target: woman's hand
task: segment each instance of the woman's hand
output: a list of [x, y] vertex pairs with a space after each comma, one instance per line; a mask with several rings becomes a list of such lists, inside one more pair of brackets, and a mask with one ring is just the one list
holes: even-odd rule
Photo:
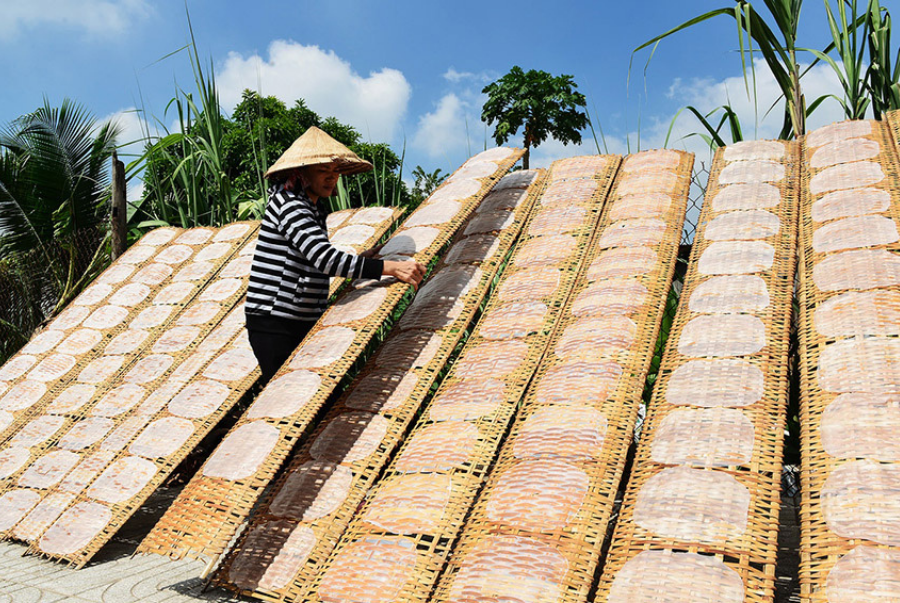
[[383, 274], [394, 277], [401, 281], [412, 285], [417, 289], [425, 275], [426, 267], [422, 264], [416, 261], [411, 260], [407, 261], [386, 261], [384, 263]]

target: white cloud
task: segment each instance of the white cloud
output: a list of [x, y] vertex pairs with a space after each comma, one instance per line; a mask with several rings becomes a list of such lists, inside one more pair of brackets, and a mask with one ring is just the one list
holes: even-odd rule
[[484, 85], [498, 78], [497, 73], [489, 70], [477, 72], [457, 71], [454, 67], [450, 67], [441, 77], [453, 84], [458, 84], [462, 82], [466, 82], [470, 85], [478, 85], [478, 91], [472, 90], [469, 92], [476, 93], [480, 93], [480, 88]]
[[0, 21], [0, 41], [8, 41], [16, 38], [26, 30], [47, 26], [54, 26], [80, 30], [97, 37], [120, 34], [128, 30], [133, 22], [150, 15], [154, 8], [145, 0], [30, 0], [28, 1], [6, 1], [2, 3], [3, 17]]
[[[120, 132], [117, 141], [120, 146], [117, 152], [119, 159], [126, 165], [137, 158], [144, 150], [144, 144], [148, 126], [136, 109], [132, 107], [112, 114], [98, 120], [99, 124], [110, 122], [118, 126]], [[126, 184], [126, 196], [128, 201], [136, 201], [141, 198], [145, 186], [139, 173]]]
[[[784, 102], [777, 82], [763, 60], [758, 58], [755, 65], [756, 74], [755, 99], [752, 80], [748, 95], [743, 75], [738, 75], [721, 80], [697, 79], [687, 83], [679, 79], [674, 80], [668, 92], [671, 97], [687, 105], [695, 106], [703, 114], [728, 103], [740, 117], [744, 139], [777, 138], [782, 126]], [[820, 96], [829, 94], [842, 95], [839, 81], [829, 65], [819, 64], [808, 71], [801, 81], [805, 98], [808, 105]], [[835, 100], [826, 100], [807, 121], [807, 130], [844, 119], [842, 110]], [[685, 112], [679, 119], [679, 129], [684, 129], [683, 124], [690, 124], [691, 128], [700, 123]], [[801, 65], [801, 69], [806, 69], [806, 65]]]
[[475, 74], [471, 72], [461, 72], [457, 71], [452, 66], [443, 74], [443, 78], [453, 83], [457, 83], [465, 79], [470, 79], [475, 77]]
[[98, 123], [110, 122], [116, 125], [120, 131], [117, 141], [120, 147], [118, 153], [121, 159], [127, 163], [143, 152], [145, 138], [148, 128], [146, 121], [141, 116], [137, 109], [132, 107], [117, 112], [100, 119]]
[[290, 41], [276, 40], [269, 45], [267, 61], [258, 55], [245, 57], [237, 53], [230, 53], [216, 79], [223, 106], [230, 110], [238, 103], [244, 89], [260, 90], [263, 95], [274, 95], [290, 106], [297, 99], [304, 99], [308, 107], [324, 117], [332, 116], [355, 127], [367, 141], [392, 141], [397, 133], [411, 95], [411, 87], [401, 71], [385, 68], [364, 77], [353, 71], [351, 65], [331, 51], [326, 51], [316, 46], [307, 46]]
[[432, 158], [441, 157], [448, 158], [466, 150], [468, 143], [466, 128], [466, 116], [467, 104], [456, 94], [450, 93], [441, 98], [433, 112], [427, 113], [419, 118], [418, 128], [412, 140], [412, 145], [428, 154]]
[[143, 195], [145, 187], [144, 182], [138, 178], [133, 178], [127, 185], [126, 195], [127, 201], [133, 203], [139, 201]]

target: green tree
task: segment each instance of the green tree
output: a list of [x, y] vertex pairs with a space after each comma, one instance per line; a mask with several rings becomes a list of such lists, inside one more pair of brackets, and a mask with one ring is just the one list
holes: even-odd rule
[[302, 132], [312, 126], [321, 126], [322, 119], [306, 106], [302, 99], [298, 100], [292, 108], [288, 109], [285, 104], [274, 96], [262, 97], [255, 91], [244, 90], [241, 101], [232, 112], [232, 119], [227, 123], [224, 141], [226, 169], [236, 189], [242, 191], [257, 191], [257, 196], [264, 197], [266, 188], [260, 166], [267, 166], [274, 162]]
[[105, 221], [109, 191], [108, 165], [114, 149], [118, 128], [108, 123], [99, 126], [92, 116], [78, 104], [66, 99], [59, 108], [51, 107], [47, 100], [41, 108], [16, 120], [0, 133], [0, 261], [31, 253], [40, 253], [59, 292], [58, 306], [65, 305], [82, 282], [84, 268], [96, 251], [96, 246], [84, 246], [79, 241], [88, 233], [97, 231]]
[[530, 148], [539, 146], [549, 135], [565, 144], [581, 142], [581, 132], [588, 124], [586, 113], [577, 109], [586, 105], [584, 95], [576, 91], [577, 86], [570, 75], [553, 76], [545, 71], [530, 70], [526, 73], [519, 66], [514, 66], [506, 75], [485, 87], [482, 92], [489, 96], [483, 107], [482, 120], [491, 125], [497, 123], [493, 136], [498, 146], [503, 144], [524, 125], [524, 143], [526, 150], [523, 161], [524, 168], [528, 169]]
[[105, 243], [109, 193], [108, 168], [118, 130], [109, 123], [101, 125], [78, 104], [66, 98], [58, 108], [51, 107], [46, 99], [42, 108], [15, 120], [0, 131], [0, 364], [26, 342], [39, 324], [65, 306], [102, 267], [108, 258]]
[[[216, 205], [208, 201], [219, 196], [219, 181], [226, 181], [239, 218], [260, 218], [265, 207], [267, 183], [263, 177], [264, 172], [300, 135], [313, 125], [318, 126], [375, 166], [375, 171], [345, 178], [341, 194], [330, 201], [332, 209], [368, 205], [409, 204], [409, 193], [401, 178], [402, 160], [387, 144], [362, 142], [360, 134], [352, 127], [332, 117], [321, 118], [300, 99], [290, 108], [274, 96], [265, 97], [246, 89], [230, 118], [219, 117], [221, 136], [210, 139], [207, 112], [219, 109], [217, 104], [204, 104], [194, 119], [181, 126], [181, 131], [164, 137], [148, 146], [145, 154], [147, 170], [145, 199], [149, 199], [131, 221], [151, 226], [173, 221], [180, 223], [218, 224]], [[194, 170], [191, 166], [204, 157], [204, 153], [192, 153], [191, 149], [214, 149], [220, 170]], [[185, 174], [199, 172], [199, 178], [186, 179]], [[192, 214], [195, 207], [202, 211], [199, 215]], [[198, 183], [197, 188], [188, 187], [188, 183]], [[190, 202], [196, 196], [200, 201]]]
[[422, 166], [418, 166], [411, 172], [415, 180], [413, 190], [411, 194], [414, 205], [418, 205], [432, 193], [447, 178], [448, 174], [443, 174], [440, 168], [436, 169], [432, 172], [426, 172]]

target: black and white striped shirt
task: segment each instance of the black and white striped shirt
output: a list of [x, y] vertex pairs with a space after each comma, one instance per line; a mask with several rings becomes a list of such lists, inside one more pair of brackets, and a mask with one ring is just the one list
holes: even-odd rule
[[321, 200], [315, 205], [303, 191], [287, 191], [281, 183], [269, 188], [269, 199], [261, 226], [250, 272], [245, 312], [249, 315], [305, 321], [316, 321], [326, 309], [330, 276], [358, 278], [380, 278], [384, 266], [381, 260], [364, 258], [337, 250], [328, 240], [325, 211]]

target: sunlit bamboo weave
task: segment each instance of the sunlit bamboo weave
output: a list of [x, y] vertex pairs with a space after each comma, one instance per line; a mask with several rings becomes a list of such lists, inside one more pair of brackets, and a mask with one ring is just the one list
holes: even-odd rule
[[587, 600], [628, 451], [675, 267], [690, 184], [693, 155], [664, 149], [625, 157], [585, 261], [589, 261], [559, 317], [548, 351], [530, 385], [488, 479], [467, 521], [432, 600], [449, 601], [494, 599], [582, 603]]
[[[15, 537], [32, 541], [32, 551], [54, 557], [61, 557], [81, 566], [94, 554], [218, 422], [257, 379], [256, 363], [246, 342], [242, 303], [258, 224], [235, 224], [218, 231], [197, 256], [200, 262], [221, 259], [213, 274], [189, 264], [182, 269], [194, 278], [176, 281], [176, 294], [184, 293], [183, 283], [199, 290], [188, 302], [183, 301], [168, 322], [143, 326], [143, 344], [133, 354], [135, 367], [102, 383], [89, 401], [77, 408], [61, 408], [49, 414], [65, 416], [66, 422], [42, 453], [20, 470], [23, 475], [30, 471], [49, 473], [49, 477], [10, 491], [7, 498], [0, 498], [0, 509], [6, 500], [19, 502], [7, 522], [24, 511], [21, 502], [35, 500], [34, 510], [13, 527]], [[374, 226], [371, 238], [352, 247], [357, 250], [374, 244], [399, 212], [390, 208], [379, 208], [379, 215], [359, 216], [360, 211], [373, 215], [373, 210], [352, 210], [341, 217], [350, 222], [359, 217], [371, 224], [376, 217], [383, 220]], [[162, 294], [153, 300], [158, 303], [181, 299]], [[148, 371], [141, 358], [155, 361]]]
[[[499, 201], [504, 207], [483, 212], [480, 206], [458, 232], [440, 264], [376, 354], [299, 449], [217, 573], [216, 582], [259, 598], [280, 600], [313, 578], [338, 540], [366, 494], [399, 445], [415, 415], [466, 330], [529, 215], [544, 180], [534, 171], [529, 181], [519, 172], [497, 183], [503, 190], [489, 193], [482, 204], [489, 208]], [[531, 188], [505, 189], [506, 183], [513, 179]]]
[[[67, 309], [51, 321], [47, 328], [33, 339], [0, 368], [0, 441], [4, 441], [34, 414], [40, 412], [50, 399], [102, 352], [105, 343], [103, 328], [107, 331], [123, 325], [151, 306], [150, 293], [168, 283], [173, 268], [163, 262], [156, 262], [155, 257], [164, 252], [168, 244], [184, 233], [181, 229], [168, 228], [157, 230], [143, 237], [117, 262], [108, 268], [85, 290], [72, 301]], [[92, 384], [84, 384], [85, 396], [91, 396]], [[94, 326], [85, 328], [85, 321]], [[126, 292], [120, 296], [120, 289]]]
[[479, 490], [522, 395], [545, 352], [564, 305], [583, 270], [583, 261], [620, 159], [614, 156], [596, 156], [557, 161], [551, 166], [548, 183], [486, 309], [451, 370], [364, 505], [315, 579], [293, 584], [287, 601], [348, 601], [371, 597], [381, 601], [425, 601], [435, 584], [473, 500]]
[[890, 115], [890, 124], [871, 121], [848, 121], [821, 128], [805, 136], [801, 231], [800, 291], [801, 415], [801, 600], [811, 602], [854, 602], [879, 603], [900, 600], [900, 447], [897, 435], [900, 424], [900, 304], [900, 233], [900, 159], [889, 126], [898, 134], [898, 113]]
[[[263, 392], [252, 404], [139, 547], [139, 552], [151, 552], [175, 557], [192, 556], [218, 557], [222, 553], [298, 440], [311, 426], [328, 398], [410, 287], [392, 279], [383, 279], [379, 282], [366, 283], [344, 295], [327, 311]], [[381, 250], [383, 258], [412, 257], [426, 263], [435, 257], [493, 186], [523, 154], [522, 150], [501, 148], [486, 151], [470, 159], [408, 217]], [[304, 361], [320, 333], [337, 329], [351, 329], [353, 334], [340, 357], [325, 366], [311, 366]], [[285, 382], [304, 382], [303, 395], [274, 395], [265, 393]]]
[[787, 402], [788, 343], [794, 276], [799, 164], [799, 144], [777, 141], [742, 142], [717, 151], [676, 317], [672, 326], [596, 598], [597, 602], [614, 603], [642, 600], [703, 603], [763, 602], [773, 600], [780, 492], [781, 458]]
[[[220, 234], [213, 228], [200, 228], [183, 231], [160, 229], [145, 236], [141, 241], [160, 242], [159, 247], [138, 243], [108, 269], [53, 322], [50, 328], [34, 338], [17, 357], [27, 357], [30, 350], [45, 348], [47, 341], [58, 338], [57, 325], [75, 323], [70, 336], [57, 344], [45, 359], [48, 367], [55, 366], [60, 358], [68, 358], [67, 371], [60, 370], [50, 374], [44, 394], [9, 430], [12, 439], [4, 444], [4, 451], [27, 440], [30, 455], [20, 455], [20, 465], [10, 464], [0, 471], [3, 487], [10, 487], [28, 462], [40, 456], [55, 436], [71, 426], [71, 421], [86, 415], [103, 394], [105, 384], [130, 374], [140, 365], [152, 372], [162, 366], [168, 358], [159, 356], [149, 357], [152, 344], [182, 313], [187, 305], [199, 295], [209, 278], [252, 233], [256, 225], [238, 224], [223, 233], [219, 242], [214, 240]], [[13, 386], [0, 404], [15, 406], [20, 389]], [[24, 387], [34, 380], [40, 364], [27, 374], [19, 386]], [[143, 388], [143, 380], [129, 379], [138, 390]], [[126, 278], [128, 282], [111, 292], [110, 282], [121, 284]], [[18, 437], [24, 432], [33, 432], [34, 436], [22, 439]]]
[[[142, 312], [115, 336], [108, 334], [107, 345], [94, 362], [124, 358], [123, 367], [102, 380], [98, 379], [87, 388], [81, 379], [64, 389], [10, 439], [8, 449], [13, 451], [30, 444], [30, 457], [6, 480], [7, 491], [0, 499], [0, 522], [4, 535], [27, 541], [34, 541], [71, 505], [77, 502], [81, 490], [97, 477], [110, 482], [100, 497], [120, 495], [127, 488], [114, 473], [101, 474], [113, 460], [122, 455], [132, 436], [133, 414], [140, 414], [145, 405], [137, 406], [146, 396], [158, 401], [165, 391], [160, 389], [161, 378], [203, 338], [227, 311], [226, 307], [208, 301], [240, 297], [241, 279], [227, 277], [239, 251], [256, 232], [257, 224], [241, 223], [221, 229], [195, 229], [186, 231], [156, 257], [185, 260], [170, 284], [153, 297], [153, 306]], [[150, 460], [135, 461], [134, 471], [128, 477], [136, 479], [154, 469]], [[189, 241], [201, 247], [195, 254], [182, 242], [190, 235]], [[87, 519], [97, 518], [89, 515], [78, 522], [89, 532]]]
[[[353, 208], [330, 213], [327, 218], [329, 237], [338, 248], [356, 254], [375, 246], [390, 229], [403, 213], [402, 208], [377, 207]], [[332, 278], [329, 289], [329, 296], [334, 295], [344, 284], [346, 279]]]

